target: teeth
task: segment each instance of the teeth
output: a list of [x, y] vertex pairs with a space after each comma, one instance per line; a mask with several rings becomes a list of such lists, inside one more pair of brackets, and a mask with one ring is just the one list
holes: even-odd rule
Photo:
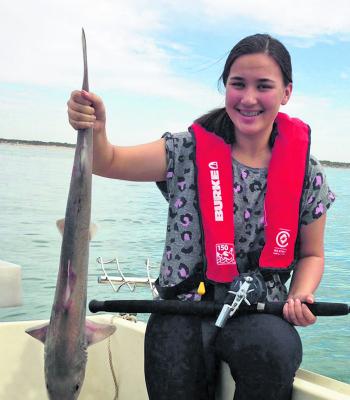
[[241, 110], [240, 112], [243, 116], [252, 117], [259, 115], [262, 112], [258, 111], [243, 111]]

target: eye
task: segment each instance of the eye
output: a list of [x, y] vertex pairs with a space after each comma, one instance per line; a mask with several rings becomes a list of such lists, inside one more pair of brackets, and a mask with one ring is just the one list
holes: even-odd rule
[[80, 388], [79, 382], [78, 384], [76, 384], [75, 388], [75, 392], [77, 392]]
[[232, 82], [229, 84], [235, 88], [240, 89], [244, 88], [244, 83], [242, 82]]
[[266, 84], [259, 84], [258, 87], [259, 90], [268, 90], [274, 88], [270, 85]]
[[50, 384], [46, 384], [46, 388], [49, 395], [51, 395], [51, 389], [49, 385]]

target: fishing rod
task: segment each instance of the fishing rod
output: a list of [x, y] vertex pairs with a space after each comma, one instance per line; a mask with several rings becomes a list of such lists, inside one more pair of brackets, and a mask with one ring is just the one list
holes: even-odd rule
[[[104, 300], [106, 301], [91, 300], [89, 303], [89, 309], [93, 314], [102, 311], [108, 312], [131, 313], [159, 313], [203, 316], [218, 315], [222, 310], [225, 303], [218, 303], [210, 301], [204, 301], [196, 302], [173, 300]], [[312, 304], [304, 303], [315, 316], [337, 316], [348, 315], [350, 312], [350, 306], [344, 303], [316, 302]], [[261, 302], [251, 305], [241, 304], [237, 313], [266, 313], [276, 315], [282, 315], [284, 306], [286, 302]]]
[[[210, 315], [217, 316], [215, 326], [219, 328], [223, 328], [229, 318], [236, 314], [259, 313], [266, 313], [281, 316], [283, 313], [283, 308], [286, 302], [271, 302], [265, 301], [267, 292], [266, 284], [261, 274], [257, 273], [245, 273], [234, 279], [228, 291], [224, 302], [206, 301], [194, 302], [174, 300], [108, 300], [104, 301], [92, 300], [89, 304], [89, 310], [94, 313], [101, 311], [125, 313], [156, 313], [186, 315], [208, 316]], [[342, 303], [317, 302], [312, 304], [304, 303], [315, 316], [331, 316], [348, 315], [350, 312], [350, 305]]]

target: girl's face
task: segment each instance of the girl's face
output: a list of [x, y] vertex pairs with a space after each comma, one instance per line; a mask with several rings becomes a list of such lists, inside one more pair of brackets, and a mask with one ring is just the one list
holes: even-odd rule
[[240, 136], [260, 137], [265, 135], [269, 137], [271, 132], [273, 123], [279, 110], [280, 105], [286, 104], [290, 97], [292, 90], [292, 84], [284, 85], [282, 74], [279, 66], [272, 57], [262, 53], [241, 56], [232, 64], [226, 85], [226, 96], [225, 103], [227, 112], [235, 127], [235, 135], [237, 139]]

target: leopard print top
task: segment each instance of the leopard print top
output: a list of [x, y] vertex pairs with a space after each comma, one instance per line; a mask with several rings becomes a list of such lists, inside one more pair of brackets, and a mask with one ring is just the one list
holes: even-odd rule
[[[190, 274], [193, 267], [202, 260], [202, 250], [195, 177], [194, 158], [194, 142], [189, 132], [174, 134], [167, 133], [163, 136], [166, 142], [167, 166], [167, 174], [166, 181], [156, 183], [169, 204], [165, 247], [161, 264], [159, 280], [161, 286], [172, 286], [187, 278]], [[234, 185], [234, 203], [233, 207], [235, 223], [235, 248], [238, 268], [241, 273], [250, 270], [250, 265], [247, 254], [252, 251], [261, 250], [265, 243], [264, 234], [264, 216], [263, 207], [266, 190], [267, 174], [267, 168], [250, 168], [233, 159]], [[325, 213], [336, 198], [328, 186], [325, 174], [319, 162], [311, 155], [308, 170], [308, 180], [303, 190], [301, 223], [306, 225], [311, 223]], [[287, 291], [284, 282], [286, 277], [274, 272], [267, 284], [269, 301], [281, 301], [286, 299]], [[183, 300], [200, 300], [200, 296], [195, 291], [178, 297]], [[283, 181], [281, 187], [283, 191]]]

